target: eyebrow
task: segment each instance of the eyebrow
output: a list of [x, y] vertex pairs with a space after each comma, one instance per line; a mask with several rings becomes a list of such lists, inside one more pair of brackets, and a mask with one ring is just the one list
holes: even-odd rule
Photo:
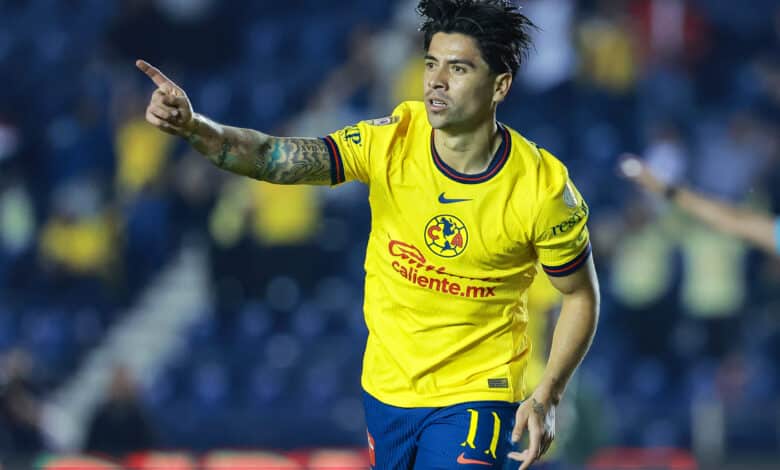
[[[472, 69], [476, 69], [476, 65], [471, 61], [464, 59], [455, 59], [446, 61], [444, 62], [451, 65], [454, 64], [465, 65], [471, 67]], [[430, 60], [438, 62], [440, 61], [437, 58], [428, 54], [425, 55], [425, 60]]]

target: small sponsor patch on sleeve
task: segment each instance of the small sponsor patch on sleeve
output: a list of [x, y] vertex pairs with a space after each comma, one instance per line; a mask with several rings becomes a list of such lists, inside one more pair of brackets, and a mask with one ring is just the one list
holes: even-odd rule
[[565, 186], [563, 195], [564, 201], [567, 207], [574, 209], [579, 205], [576, 195], [569, 182], [567, 182]]
[[493, 379], [488, 379], [488, 387], [492, 389], [498, 389], [496, 388], [505, 389], [509, 388], [508, 379], [506, 378], [491, 378]]
[[574, 228], [589, 216], [589, 209], [583, 200], [580, 207], [571, 212], [566, 219], [548, 229], [553, 237], [565, 234]]
[[387, 116], [385, 117], [368, 120], [364, 121], [368, 124], [374, 126], [383, 126], [397, 123], [401, 119], [397, 116]]

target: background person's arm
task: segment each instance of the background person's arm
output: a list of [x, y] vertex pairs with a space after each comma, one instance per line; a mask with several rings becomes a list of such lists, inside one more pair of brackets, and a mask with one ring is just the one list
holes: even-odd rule
[[156, 68], [140, 59], [135, 65], [153, 80], [158, 88], [153, 94], [146, 112], [146, 120], [162, 131], [185, 138], [199, 152], [221, 169], [260, 180], [280, 184], [307, 184], [326, 185], [331, 184], [330, 154], [324, 141], [314, 138], [285, 138], [271, 136], [255, 130], [222, 125], [194, 112], [191, 103], [183, 90]]
[[641, 160], [634, 156], [627, 156], [621, 163], [620, 169], [623, 175], [641, 187], [648, 191], [664, 197], [692, 216], [715, 229], [742, 239], [770, 253], [778, 253], [778, 244], [776, 230], [776, 220], [770, 216], [734, 206], [705, 196], [683, 187], [675, 186], [668, 186], [659, 180]]

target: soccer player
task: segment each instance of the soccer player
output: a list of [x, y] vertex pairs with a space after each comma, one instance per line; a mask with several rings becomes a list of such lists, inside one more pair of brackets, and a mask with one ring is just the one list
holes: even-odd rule
[[[555, 434], [555, 412], [569, 379], [588, 349], [596, 329], [599, 295], [586, 222], [590, 211], [560, 160], [496, 119], [496, 108], [505, 98], [530, 43], [528, 31], [533, 24], [505, 0], [420, 0], [418, 10], [424, 19], [425, 72], [423, 78], [425, 102], [401, 102], [389, 117], [363, 121], [322, 138], [284, 138], [220, 124], [194, 112], [184, 91], [147, 62], [136, 63], [156, 84], [145, 118], [159, 129], [183, 137], [221, 169], [272, 183], [334, 185], [355, 179], [368, 185], [372, 222], [365, 263], [365, 320], [369, 330], [362, 375], [371, 467], [389, 470], [421, 469], [502, 468], [509, 458], [522, 461], [521, 469], [526, 469], [547, 450]], [[534, 391], [525, 390], [524, 373], [531, 346], [525, 331], [528, 320], [525, 292], [540, 264], [562, 296], [562, 306], [544, 375]], [[518, 453], [511, 445], [527, 433], [529, 446]]]
[[665, 198], [690, 215], [715, 229], [742, 239], [771, 254], [780, 254], [780, 217], [773, 217], [731, 205], [703, 195], [681, 186], [667, 185], [658, 179], [636, 155], [626, 154], [620, 163], [620, 171], [624, 176], [645, 190]]

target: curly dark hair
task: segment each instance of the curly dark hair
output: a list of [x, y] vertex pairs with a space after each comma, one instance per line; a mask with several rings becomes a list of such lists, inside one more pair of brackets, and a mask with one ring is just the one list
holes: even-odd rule
[[533, 45], [529, 32], [536, 27], [527, 17], [520, 13], [510, 0], [420, 0], [417, 10], [424, 20], [419, 30], [424, 33], [424, 49], [428, 50], [433, 35], [439, 32], [450, 33], [460, 33], [472, 37], [476, 42], [485, 61], [496, 74], [509, 72], [514, 76]]

